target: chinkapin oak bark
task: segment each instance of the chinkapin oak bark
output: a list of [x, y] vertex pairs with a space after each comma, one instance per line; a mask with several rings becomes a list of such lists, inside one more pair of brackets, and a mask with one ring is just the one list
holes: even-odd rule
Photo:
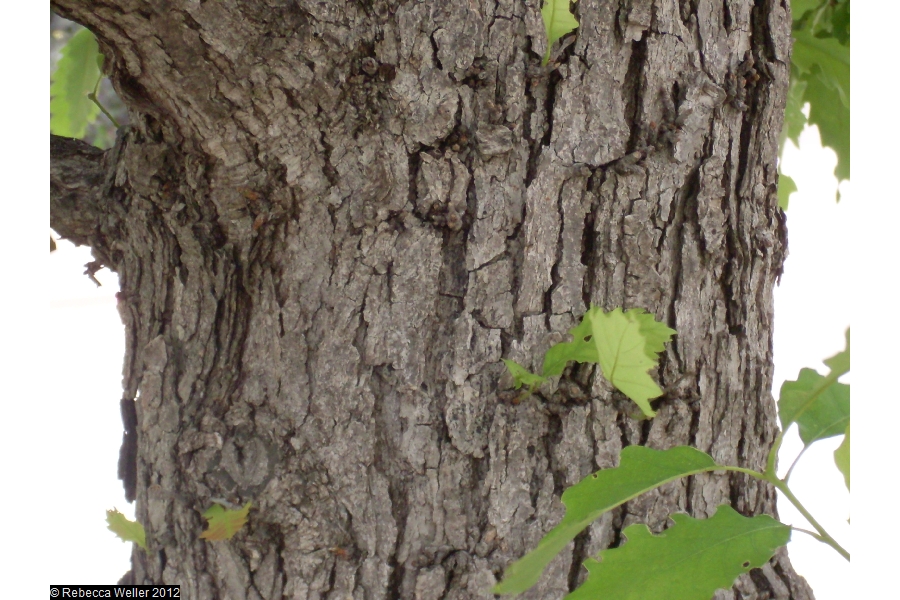
[[[135, 551], [129, 582], [179, 583], [184, 598], [485, 599], [507, 565], [531, 549], [563, 515], [560, 493], [592, 471], [617, 465], [620, 448], [636, 443], [662, 449], [690, 443], [723, 462], [760, 469], [777, 430], [772, 385], [772, 291], [785, 255], [785, 225], [776, 200], [776, 155], [788, 81], [791, 19], [786, 1], [582, 0], [573, 6], [581, 23], [573, 42], [542, 68], [545, 40], [538, 0], [420, 0], [172, 2], [53, 0], [53, 9], [95, 31], [113, 84], [131, 113], [114, 149], [101, 153], [68, 140], [52, 139], [52, 226], [65, 237], [91, 245], [98, 262], [119, 273], [119, 308], [126, 330], [123, 412], [130, 421], [120, 467], [152, 551]], [[501, 356], [537, 368], [543, 352], [576, 323], [589, 304], [645, 308], [679, 332], [654, 375], [669, 393], [657, 402], [658, 416], [648, 422], [589, 367], [570, 368], [559, 382], [524, 400], [511, 393]], [[734, 473], [693, 477], [637, 499], [599, 520], [558, 557], [526, 598], [559, 599], [583, 580], [582, 559], [621, 541], [622, 527], [640, 521], [661, 532], [672, 510], [704, 517], [725, 501], [744, 514], [775, 513], [773, 488]], [[769, 565], [746, 575], [716, 598], [813, 598], [782, 551]], [[199, 541], [203, 511], [218, 499], [255, 503], [247, 528], [227, 543]]]

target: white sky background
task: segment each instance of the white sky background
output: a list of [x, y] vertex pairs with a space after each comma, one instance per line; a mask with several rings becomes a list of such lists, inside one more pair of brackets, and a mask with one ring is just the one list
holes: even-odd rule
[[125, 501], [122, 484], [116, 477], [119, 446], [122, 440], [122, 420], [119, 412], [124, 351], [124, 329], [116, 308], [117, 276], [106, 268], [95, 275], [103, 285], [100, 289], [83, 274], [85, 263], [92, 260], [89, 249], [65, 242], [58, 242], [58, 251], [50, 254], [47, 278], [55, 284], [47, 313], [48, 324], [55, 341], [48, 347], [48, 413], [55, 416], [46, 424], [47, 432], [59, 452], [53, 465], [52, 486], [79, 491], [66, 499], [68, 514], [65, 524], [67, 544], [52, 544], [46, 549], [52, 583], [114, 584], [129, 568], [131, 545], [119, 541], [106, 527], [106, 510], [115, 507], [133, 520], [135, 506]]
[[[104, 285], [99, 289], [82, 274], [85, 263], [91, 260], [88, 249], [62, 242], [58, 251], [50, 255], [48, 279], [55, 283], [47, 314], [56, 341], [49, 349], [47, 360], [51, 370], [48, 410], [56, 416], [46, 427], [58, 446], [69, 449], [57, 457], [53, 479], [59, 485], [91, 491], [69, 498], [66, 528], [71, 544], [55, 544], [48, 548], [52, 581], [60, 583], [113, 583], [128, 569], [131, 545], [120, 542], [106, 529], [105, 510], [114, 506], [133, 519], [133, 505], [126, 504], [116, 469], [122, 429], [118, 401], [121, 396], [121, 369], [125, 337], [116, 307], [117, 276], [105, 269], [96, 275]], [[780, 287], [776, 291], [776, 395], [784, 378], [795, 379], [800, 367], [823, 368], [822, 360], [842, 350], [844, 342], [843, 333], [850, 322], [850, 299], [848, 287], [831, 285], [833, 269], [845, 272], [851, 268], [850, 242], [844, 234], [854, 200], [848, 184], [844, 186], [841, 204], [835, 204], [834, 153], [819, 146], [817, 130], [806, 130], [801, 141], [802, 153], [792, 146], [786, 150], [784, 170], [794, 177], [800, 190], [792, 196], [788, 213], [790, 253]], [[849, 495], [833, 462], [832, 453], [841, 437], [812, 446], [792, 475], [792, 489], [833, 536], [849, 546]], [[797, 532], [789, 549], [797, 570], [809, 580], [819, 600], [844, 600], [850, 596], [849, 565], [833, 550]], [[784, 472], [802, 444], [794, 431], [785, 443], [780, 463]], [[787, 502], [778, 505], [783, 521], [809, 528]], [[87, 553], [72, 550], [91, 548]]]
[[[9, 22], [20, 24], [0, 39], [7, 61], [8, 94], [0, 97], [8, 116], [0, 151], [4, 198], [0, 242], [3, 249], [0, 390], [4, 410], [0, 419], [3, 468], [0, 502], [6, 553], [0, 598], [41, 597], [50, 583], [113, 583], [127, 570], [129, 548], [105, 529], [105, 510], [114, 506], [129, 514], [115, 470], [121, 435], [119, 408], [123, 334], [110, 287], [97, 289], [81, 274], [86, 257], [67, 258], [65, 249], [47, 258], [47, 188], [41, 183], [49, 168], [46, 136], [46, 4], [15, 3], [9, 7]], [[851, 304], [854, 309], [853, 417], [853, 545], [849, 539], [847, 493], [830, 460], [834, 444], [821, 442], [804, 456], [792, 479], [792, 488], [818, 518], [855, 555], [849, 580], [845, 561], [828, 548], [796, 533], [790, 548], [792, 562], [809, 580], [819, 600], [888, 597], [887, 590], [896, 591], [897, 546], [896, 542], [898, 411], [896, 341], [900, 336], [896, 313], [900, 208], [894, 111], [897, 83], [881, 68], [896, 55], [896, 35], [886, 35], [884, 24], [900, 22], [900, 4], [859, 5], [853, 16], [853, 190], [845, 189], [842, 204], [835, 206], [829, 165], [808, 178], [791, 167], [789, 151], [784, 160], [801, 191], [793, 196], [789, 212], [790, 253], [781, 287], [776, 289], [776, 387], [803, 367], [822, 369], [821, 360], [839, 351]], [[800, 520], [781, 505], [782, 520], [800, 525]], [[780, 461], [785, 469], [793, 456], [787, 442]], [[821, 183], [824, 187], [807, 201], [800, 196]], [[792, 350], [783, 345], [785, 339], [797, 339], [804, 345]], [[796, 280], [803, 272], [819, 274], [806, 284]], [[82, 307], [61, 307], [61, 303], [78, 297]], [[813, 239], [802, 243], [803, 229]], [[850, 259], [834, 262], [834, 254]]]
[[[800, 150], [789, 142], [783, 155], [783, 171], [796, 180], [798, 191], [791, 195], [787, 212], [789, 253], [780, 285], [775, 289], [775, 327], [774, 340], [775, 366], [773, 394], [777, 401], [782, 381], [797, 379], [800, 368], [813, 368], [825, 375], [829, 372], [822, 362], [845, 348], [844, 330], [851, 324], [851, 288], [837, 282], [853, 268], [852, 243], [846, 232], [855, 201], [848, 181], [841, 186], [841, 203], [834, 202], [837, 183], [833, 176], [836, 157], [833, 151], [821, 147], [817, 129], [807, 128], [800, 137]], [[804, 453], [791, 475], [790, 486], [794, 494], [819, 523], [852, 555], [850, 540], [850, 495], [833, 460], [833, 453], [844, 437], [840, 436], [815, 443]], [[794, 568], [810, 582], [818, 600], [846, 600], [854, 597], [849, 563], [831, 548], [802, 533], [794, 532], [788, 549]], [[788, 432], [779, 455], [779, 475], [783, 476], [803, 446], [794, 425]], [[779, 517], [782, 522], [812, 530], [795, 508], [779, 494]], [[840, 381], [851, 383], [849, 374]]]

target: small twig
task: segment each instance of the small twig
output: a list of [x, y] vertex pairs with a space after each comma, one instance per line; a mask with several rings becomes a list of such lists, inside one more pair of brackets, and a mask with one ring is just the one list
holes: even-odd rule
[[822, 536], [817, 533], [804, 529], [799, 527], [791, 526], [791, 529], [797, 531], [804, 533], [810, 536], [823, 543], [828, 543]]
[[100, 83], [103, 78], [103, 74], [98, 79], [93, 92], [89, 93], [88, 96], [89, 99], [94, 102], [101, 111], [111, 122], [117, 130], [120, 126], [114, 118], [109, 112], [100, 102], [97, 95], [99, 88]]
[[820, 535], [822, 539], [820, 541], [830, 546], [834, 549], [849, 562], [850, 558], [849, 552], [845, 549], [830, 535], [822, 527], [799, 501], [784, 482], [773, 477], [772, 479], [767, 478], [778, 490], [782, 492], [785, 496], [801, 514], [816, 530]]
[[[750, 469], [740, 467], [723, 465], [717, 465], [717, 469], [744, 473], [751, 476], [771, 483], [778, 491], [782, 492], [787, 499], [816, 530], [819, 533], [816, 539], [830, 546], [848, 561], [850, 560], [850, 553], [840, 545], [815, 519], [790, 490], [785, 481], [778, 479], [774, 472], [774, 469], [769, 469], [764, 473], [760, 473]], [[781, 436], [775, 440], [780, 445]]]
[[798, 464], [799, 460], [805, 452], [809, 446], [805, 445], [799, 453], [794, 460], [790, 466], [783, 480], [786, 485], [792, 473], [792, 472], [797, 464]]

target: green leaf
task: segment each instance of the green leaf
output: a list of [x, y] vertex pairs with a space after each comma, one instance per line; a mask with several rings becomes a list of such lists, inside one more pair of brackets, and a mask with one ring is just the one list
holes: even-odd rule
[[570, 0], [545, 0], [541, 11], [547, 37], [547, 49], [542, 64], [546, 65], [549, 61], [553, 44], [562, 37], [571, 32], [580, 25], [570, 10]]
[[662, 391], [646, 371], [656, 366], [655, 354], [642, 333], [644, 323], [633, 310], [626, 314], [618, 308], [608, 313], [597, 312], [591, 319], [593, 333], [592, 340], [597, 348], [597, 353], [602, 372], [606, 379], [638, 405], [646, 416], [651, 417], [656, 414], [650, 406], [649, 400], [662, 395]]
[[789, 198], [792, 193], [797, 191], [797, 187], [796, 184], [792, 178], [781, 173], [779, 173], [778, 194], [778, 205], [783, 210], [788, 210]]
[[542, 370], [545, 377], [551, 377], [561, 374], [570, 360], [584, 363], [599, 363], [596, 346], [590, 339], [593, 334], [592, 323], [592, 317], [603, 312], [599, 307], [591, 306], [577, 326], [571, 329], [569, 333], [573, 338], [572, 342], [557, 343], [546, 352]]
[[844, 432], [850, 417], [850, 390], [848, 385], [839, 383], [832, 376], [825, 377], [811, 369], [803, 368], [796, 381], [785, 381], [781, 388], [778, 405], [782, 428], [786, 430], [795, 421], [798, 425], [801, 439], [807, 446], [818, 440], [838, 435]]
[[792, 0], [790, 6], [791, 6], [792, 18], [796, 22], [801, 19], [807, 11], [817, 8], [823, 3], [823, 0]]
[[562, 373], [568, 361], [599, 363], [604, 377], [618, 389], [638, 404], [644, 414], [648, 416], [656, 415], [647, 400], [660, 396], [663, 392], [646, 372], [657, 365], [658, 353], [664, 350], [664, 344], [670, 340], [675, 331], [656, 321], [653, 315], [640, 308], [635, 308], [623, 313], [620, 307], [606, 314], [599, 307], [591, 306], [577, 326], [569, 331], [574, 341], [555, 344], [546, 352], [543, 367], [543, 377], [551, 377]]
[[838, 378], [850, 371], [850, 327], [845, 332], [846, 348], [823, 362], [831, 369], [827, 376], [823, 376], [811, 369], [801, 369], [797, 381], [785, 381], [782, 386], [778, 403], [778, 410], [783, 429], [786, 430], [792, 423], [798, 422], [800, 436], [806, 446], [814, 442], [843, 433], [849, 424], [850, 416], [850, 386], [838, 382]]
[[628, 446], [621, 451], [619, 467], [595, 472], [565, 491], [562, 496], [562, 501], [566, 507], [566, 513], [562, 521], [542, 539], [534, 550], [507, 568], [504, 578], [492, 591], [497, 594], [512, 594], [524, 592], [536, 583], [547, 564], [573, 539], [586, 527], [604, 513], [641, 494], [669, 482], [689, 475], [714, 470], [719, 467], [708, 454], [687, 446], [681, 446], [662, 451], [640, 446]]
[[819, 77], [810, 77], [804, 96], [810, 105], [809, 116], [809, 123], [818, 126], [823, 146], [828, 146], [834, 150], [838, 159], [834, 172], [835, 177], [839, 180], [850, 179], [850, 110], [840, 102], [836, 91], [826, 86]]
[[515, 385], [515, 389], [520, 389], [523, 384], [533, 388], [539, 386], [547, 379], [532, 373], [517, 363], [507, 359], [502, 359], [514, 379]]
[[599, 307], [591, 306], [577, 326], [569, 331], [574, 341], [555, 344], [546, 352], [543, 367], [543, 377], [550, 377], [561, 374], [569, 360], [600, 364], [603, 376], [618, 389], [638, 404], [644, 414], [648, 416], [656, 415], [647, 400], [660, 396], [663, 392], [646, 372], [657, 365], [658, 353], [664, 350], [664, 344], [670, 340], [675, 331], [656, 321], [653, 315], [640, 308], [635, 308], [623, 313], [620, 307], [606, 314]]
[[712, 518], [700, 520], [681, 513], [670, 516], [675, 524], [659, 535], [653, 535], [645, 524], [634, 524], [622, 530], [627, 541], [622, 547], [601, 551], [601, 562], [589, 558], [584, 564], [590, 573], [583, 586], [567, 596], [564, 600], [709, 600], [717, 589], [730, 588], [737, 577], [768, 562], [778, 548], [790, 540], [791, 528], [766, 515], [749, 518], [741, 515], [728, 505], [720, 505]]
[[638, 322], [640, 329], [640, 333], [644, 338], [646, 343], [644, 349], [646, 355], [656, 363], [658, 360], [658, 353], [665, 350], [664, 344], [670, 341], [676, 331], [655, 320], [654, 316], [643, 309], [639, 308], [633, 308], [625, 313], [628, 318]]
[[850, 426], [848, 422], [844, 439], [840, 446], [834, 451], [834, 459], [836, 465], [844, 477], [847, 489], [850, 490]]
[[818, 126], [823, 144], [832, 148], [839, 157], [834, 175], [840, 180], [850, 178], [850, 143], [849, 139], [850, 125], [850, 49], [832, 37], [817, 37], [805, 30], [796, 30], [792, 33], [795, 39], [791, 61], [807, 84], [802, 99], [810, 104], [809, 122]]
[[50, 130], [53, 134], [67, 137], [80, 138], [84, 136], [87, 126], [98, 118], [99, 110], [98, 106], [88, 98], [88, 94], [92, 93], [101, 74], [97, 64], [99, 52], [95, 37], [88, 29], [82, 29], [73, 36], [62, 50], [62, 55], [52, 79], [50, 108], [51, 112]]
[[835, 6], [832, 18], [832, 29], [833, 35], [841, 44], [849, 46], [850, 40], [850, 4], [849, 0], [842, 0]]
[[834, 356], [823, 361], [830, 369], [830, 374], [838, 378], [850, 371], [850, 328], [845, 329], [845, 349]]
[[807, 117], [803, 112], [803, 108], [806, 102], [805, 98], [805, 94], [807, 83], [806, 79], [801, 76], [798, 69], [794, 68], [791, 71], [791, 76], [786, 105], [785, 117], [783, 135], [792, 140], [795, 144], [799, 146], [799, 137], [807, 123]]
[[124, 542], [133, 542], [146, 551], [147, 549], [145, 537], [145, 531], [141, 523], [127, 519], [124, 515], [115, 509], [105, 511], [107, 514], [106, 520], [108, 524], [108, 529], [114, 533]]
[[208, 528], [200, 536], [201, 539], [205, 539], [211, 541], [219, 541], [229, 539], [235, 535], [247, 522], [248, 514], [253, 502], [248, 502], [240, 510], [230, 510], [226, 509], [219, 504], [215, 504], [203, 513], [203, 517], [208, 521]]
[[806, 31], [800, 30], [793, 32], [794, 40], [792, 63], [798, 67], [802, 72], [811, 73], [817, 67], [821, 70], [821, 80], [837, 92], [843, 106], [850, 108], [850, 49], [834, 38], [828, 37], [817, 37]]

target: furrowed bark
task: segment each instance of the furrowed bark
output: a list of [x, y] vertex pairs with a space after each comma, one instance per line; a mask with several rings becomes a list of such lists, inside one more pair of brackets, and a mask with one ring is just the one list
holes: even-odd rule
[[[122, 285], [119, 308], [127, 331], [123, 402], [137, 417], [136, 497], [152, 553], [135, 552], [130, 581], [180, 583], [184, 598], [487, 598], [506, 565], [529, 550], [562, 516], [561, 491], [597, 469], [614, 466], [623, 445], [694, 445], [721, 461], [761, 470], [777, 428], [771, 389], [772, 287], [782, 268], [785, 229], [775, 195], [777, 146], [788, 80], [790, 17], [778, 2], [675, 3], [580, 1], [577, 37], [555, 66], [543, 70], [544, 36], [538, 2], [173, 2], [160, 11], [147, 2], [53, 2], [54, 8], [96, 31], [115, 87], [133, 114], [119, 141], [112, 202], [68, 186], [88, 215], [71, 218], [68, 231], [105, 246]], [[679, 332], [656, 374], [662, 386], [681, 389], [660, 400], [653, 421], [636, 419], [634, 406], [586, 367], [570, 368], [560, 380], [519, 403], [509, 398], [501, 356], [532, 367], [591, 304], [646, 308]], [[668, 485], [604, 517], [561, 554], [525, 598], [560, 598], [583, 580], [583, 558], [617, 542], [623, 527], [640, 520], [660, 532], [675, 509], [704, 517], [725, 501], [746, 515], [776, 512], [772, 487], [738, 476], [710, 475]], [[813, 598], [782, 552], [769, 566], [746, 575], [719, 598]], [[255, 503], [247, 529], [225, 544], [200, 541], [203, 509], [221, 499]], [[114, 244], [95, 234], [110, 211], [116, 215]], [[106, 176], [90, 151], [80, 158], [93, 180]], [[746, 70], [752, 56], [759, 79]]]
[[102, 232], [105, 215], [110, 212], [110, 204], [108, 180], [109, 162], [105, 157], [107, 153], [82, 141], [51, 135], [50, 140], [51, 167], [50, 178], [51, 226], [64, 237], [78, 244], [91, 244]]

